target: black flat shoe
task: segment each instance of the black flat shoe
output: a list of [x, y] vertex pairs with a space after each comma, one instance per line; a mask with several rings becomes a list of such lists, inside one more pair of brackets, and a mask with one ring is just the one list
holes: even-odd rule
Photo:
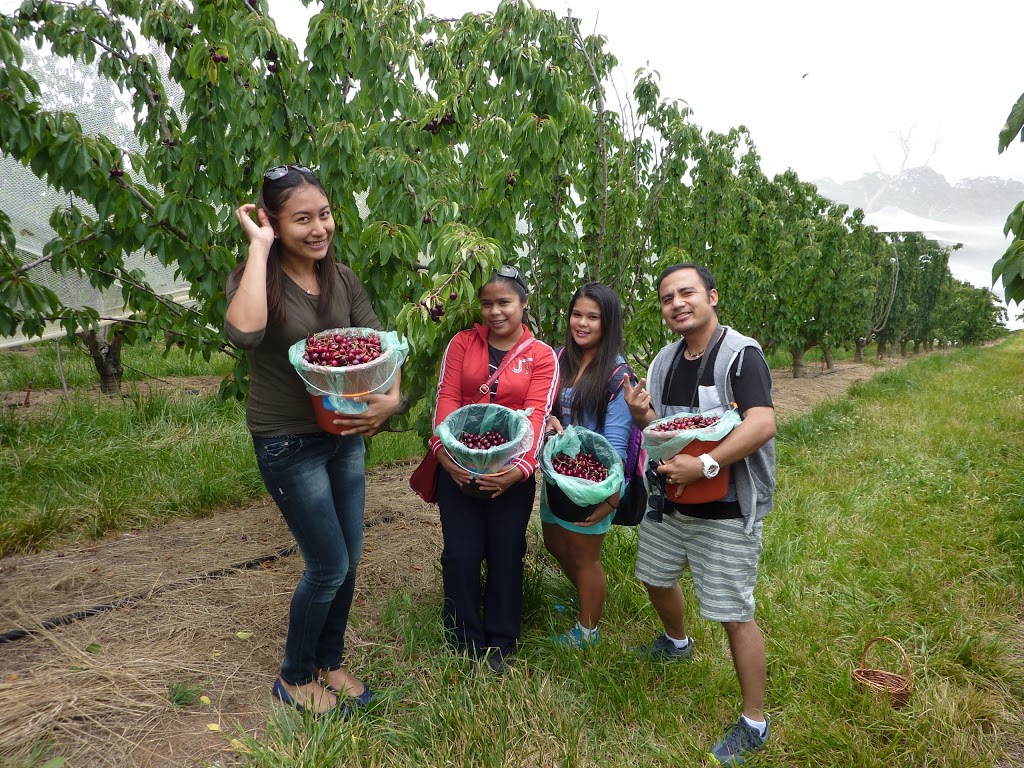
[[509, 667], [503, 655], [498, 650], [492, 650], [483, 655], [479, 656], [473, 659], [473, 667], [476, 669], [486, 670], [498, 676], [503, 676], [509, 671]]

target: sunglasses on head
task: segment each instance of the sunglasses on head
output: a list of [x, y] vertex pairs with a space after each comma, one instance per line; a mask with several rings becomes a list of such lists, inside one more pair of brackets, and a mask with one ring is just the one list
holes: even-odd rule
[[291, 169], [301, 172], [312, 173], [310, 169], [302, 165], [294, 164], [289, 164], [285, 165], [280, 165], [269, 168], [264, 174], [265, 181], [276, 181], [286, 176]]
[[506, 265], [502, 265], [500, 268], [492, 270], [492, 277], [499, 276], [512, 279], [526, 291], [529, 292], [528, 285], [517, 268]]

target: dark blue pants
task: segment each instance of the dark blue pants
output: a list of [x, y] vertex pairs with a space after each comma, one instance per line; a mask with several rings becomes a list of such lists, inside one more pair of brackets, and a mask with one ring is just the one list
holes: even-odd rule
[[277, 504], [302, 554], [305, 569], [291, 601], [281, 678], [289, 684], [302, 685], [315, 679], [315, 668], [330, 670], [340, 666], [344, 650], [344, 637], [354, 593], [356, 571], [362, 552], [365, 491], [364, 441], [361, 437], [318, 434], [276, 438], [254, 438], [257, 463], [267, 489]]
[[[520, 636], [523, 589], [523, 562], [526, 551], [526, 530], [532, 510], [535, 492], [535, 478], [516, 484], [496, 499], [477, 499], [465, 496], [446, 471], [440, 469], [438, 480], [438, 496], [443, 537], [441, 561], [444, 590], [443, 621], [455, 648], [474, 657], [482, 656], [488, 648], [497, 648], [502, 655], [511, 655]], [[487, 564], [486, 585], [481, 589], [481, 566]]]

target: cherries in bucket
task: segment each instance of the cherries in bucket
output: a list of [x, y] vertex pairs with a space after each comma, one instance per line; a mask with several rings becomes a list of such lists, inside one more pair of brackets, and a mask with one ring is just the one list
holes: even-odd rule
[[[696, 456], [709, 452], [722, 441], [742, 419], [734, 406], [722, 412], [707, 412], [687, 414], [678, 414], [654, 421], [643, 430], [643, 444], [651, 459], [657, 462], [665, 461], [680, 453]], [[677, 504], [694, 504], [705, 503], [722, 499], [729, 491], [729, 466], [723, 466], [717, 475], [711, 478], [703, 478], [684, 486], [666, 485], [666, 497]]]
[[295, 342], [288, 350], [289, 360], [311, 397], [314, 413], [320, 428], [327, 432], [337, 433], [342, 430], [333, 423], [338, 414], [355, 414], [367, 410], [365, 396], [387, 391], [393, 384], [398, 371], [408, 354], [408, 343], [394, 332], [363, 328], [335, 328], [311, 334]]
[[592, 453], [581, 453], [574, 457], [564, 453], [559, 453], [552, 458], [552, 466], [557, 473], [564, 476], [596, 482], [602, 482], [608, 478], [608, 470]]
[[[463, 406], [450, 413], [434, 430], [451, 459], [475, 478], [487, 475], [498, 475], [512, 470], [516, 460], [523, 456], [533, 445], [533, 430], [529, 420], [529, 412], [514, 410], [492, 403], [477, 403]], [[460, 486], [460, 490], [466, 495], [481, 498], [490, 498], [494, 492], [482, 491], [475, 480]]]
[[490, 430], [479, 434], [467, 431], [463, 431], [460, 436], [459, 441], [469, 448], [477, 450], [483, 450], [493, 448], [504, 444], [508, 442], [507, 438], [499, 432]]
[[713, 426], [719, 422], [720, 417], [716, 415], [711, 415], [697, 414], [695, 415], [678, 417], [652, 425], [652, 431], [657, 432], [667, 432], [685, 430], [702, 429]]
[[569, 522], [577, 523], [585, 520], [604, 502], [620, 491], [624, 478], [622, 459], [604, 436], [582, 427], [570, 425], [560, 434], [552, 434], [545, 444], [540, 460], [545, 482], [544, 490], [547, 506], [554, 515]]
[[382, 353], [382, 343], [379, 334], [358, 335], [353, 333], [330, 331], [307, 336], [303, 357], [305, 361], [315, 365], [330, 367], [341, 367], [368, 363], [380, 357]]

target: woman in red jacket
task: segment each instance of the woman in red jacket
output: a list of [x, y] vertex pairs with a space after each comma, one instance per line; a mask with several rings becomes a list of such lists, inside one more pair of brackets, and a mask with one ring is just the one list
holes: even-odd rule
[[[545, 426], [558, 390], [558, 364], [552, 348], [535, 338], [522, 322], [529, 297], [526, 283], [516, 268], [504, 266], [494, 272], [479, 294], [482, 324], [458, 334], [449, 343], [442, 362], [434, 423], [435, 428], [456, 409], [475, 402], [493, 403], [517, 410], [533, 409], [529, 417], [535, 435], [532, 447], [503, 474], [475, 477], [476, 483], [488, 496], [480, 498], [465, 494], [461, 487], [475, 479], [452, 459], [435, 436], [429, 446], [439, 460], [438, 499], [444, 544], [441, 558], [444, 593], [443, 619], [453, 647], [501, 674], [505, 668], [504, 659], [513, 652], [520, 634], [525, 536], [534, 501], [536, 469]], [[481, 563], [487, 562], [487, 581], [481, 593]], [[493, 373], [500, 370], [499, 375], [486, 391], [482, 391]]]

